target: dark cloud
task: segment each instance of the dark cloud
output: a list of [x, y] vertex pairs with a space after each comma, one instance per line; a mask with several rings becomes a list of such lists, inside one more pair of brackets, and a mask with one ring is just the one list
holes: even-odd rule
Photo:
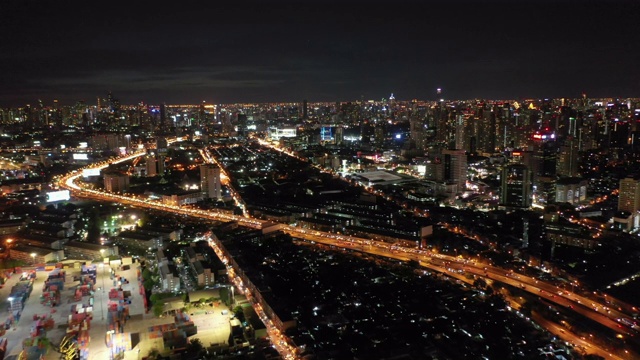
[[56, 98], [69, 104], [81, 99], [90, 100], [111, 90], [125, 102], [175, 102], [298, 101], [302, 98], [321, 101], [380, 98], [393, 91], [400, 99], [433, 98], [435, 87], [443, 87], [448, 98], [502, 98], [576, 96], [584, 91], [594, 96], [637, 96], [640, 82], [640, 48], [636, 38], [640, 28], [635, 18], [640, 6], [635, 2], [604, 2], [496, 1], [431, 3], [418, 1], [302, 1], [248, 2], [228, 4], [179, 2], [167, 7], [157, 4], [113, 1], [99, 5], [83, 2], [21, 1], [7, 0], [0, 3], [0, 70], [0, 105], [20, 105], [41, 98], [46, 101]]

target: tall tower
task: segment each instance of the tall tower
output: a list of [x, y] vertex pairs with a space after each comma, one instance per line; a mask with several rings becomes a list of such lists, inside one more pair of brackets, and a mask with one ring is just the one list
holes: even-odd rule
[[559, 176], [574, 177], [578, 176], [578, 140], [571, 139], [566, 141], [560, 148], [558, 155], [557, 169], [557, 173]]
[[198, 118], [198, 122], [197, 126], [201, 126], [205, 125], [206, 121], [205, 102], [204, 100], [200, 105], [199, 109]]
[[629, 212], [633, 214], [640, 210], [640, 181], [635, 179], [632, 177], [627, 177], [627, 178], [620, 180], [619, 191], [618, 211], [625, 211]]
[[163, 102], [160, 106], [160, 122], [159, 127], [160, 131], [165, 131], [167, 117], [166, 110], [166, 104], [164, 103]]
[[248, 119], [247, 115], [242, 113], [238, 113], [237, 116], [237, 135], [242, 137], [246, 137], [248, 134]]
[[213, 198], [220, 199], [222, 198], [221, 193], [220, 168], [213, 164], [204, 164], [200, 165], [201, 191], [205, 194], [207, 198]]
[[529, 246], [529, 219], [526, 217], [524, 217], [523, 222], [523, 241], [522, 248], [528, 248]]
[[465, 122], [465, 116], [462, 114], [457, 114], [455, 118], [455, 136], [454, 134], [455, 148], [458, 149], [467, 149], [466, 143]]
[[500, 203], [504, 206], [511, 207], [528, 208], [531, 204], [531, 188], [532, 188], [530, 172], [526, 165], [519, 164], [513, 164], [505, 167], [502, 172]]
[[155, 176], [158, 174], [157, 167], [157, 159], [155, 155], [156, 154], [149, 154], [145, 156], [146, 166], [146, 176], [151, 177]]
[[457, 184], [457, 192], [461, 192], [466, 189], [467, 171], [467, 157], [464, 150], [459, 149], [453, 150], [444, 149], [442, 152], [444, 159], [444, 180], [450, 182]]
[[335, 135], [334, 140], [335, 138], [335, 143], [339, 145], [343, 143], [344, 141], [344, 130], [342, 126], [338, 126], [335, 131]]
[[415, 145], [416, 149], [423, 150], [427, 147], [426, 135], [424, 119], [416, 114], [412, 114], [410, 121], [410, 138]]

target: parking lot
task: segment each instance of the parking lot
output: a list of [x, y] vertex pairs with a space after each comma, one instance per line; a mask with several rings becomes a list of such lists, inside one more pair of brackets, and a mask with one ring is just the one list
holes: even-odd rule
[[232, 312], [223, 304], [218, 305], [214, 303], [214, 307], [207, 304], [200, 308], [194, 308], [189, 313], [192, 320], [198, 329], [198, 333], [194, 337], [199, 338], [204, 346], [206, 347], [217, 344], [227, 344], [230, 333], [230, 329], [229, 322]]

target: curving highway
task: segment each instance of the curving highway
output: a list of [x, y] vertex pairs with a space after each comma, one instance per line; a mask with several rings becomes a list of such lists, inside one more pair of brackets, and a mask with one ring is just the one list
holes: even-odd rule
[[[533, 278], [523, 274], [484, 264], [472, 260], [440, 254], [420, 249], [401, 247], [374, 240], [305, 229], [285, 224], [280, 224], [280, 229], [294, 237], [308, 241], [406, 261], [415, 260], [422, 266], [437, 272], [453, 275], [457, 278], [463, 274], [469, 274], [480, 278], [496, 281], [516, 287], [573, 311], [618, 332], [624, 333], [634, 338], [635, 331], [617, 320], [631, 317], [630, 315], [594, 300], [561, 288], [550, 283]], [[169, 205], [160, 202], [131, 195], [123, 195], [83, 188], [75, 182], [83, 174], [81, 169], [56, 178], [59, 187], [67, 189], [76, 197], [117, 202], [130, 205], [216, 221], [236, 221], [241, 225], [261, 230], [265, 224], [272, 222], [219, 212]], [[90, 165], [84, 168], [103, 169], [114, 163], [119, 163], [131, 160], [144, 155], [145, 151], [135, 153]], [[291, 359], [290, 344], [283, 344], [281, 354]], [[278, 333], [274, 339], [283, 338]], [[261, 309], [256, 309], [261, 313]]]

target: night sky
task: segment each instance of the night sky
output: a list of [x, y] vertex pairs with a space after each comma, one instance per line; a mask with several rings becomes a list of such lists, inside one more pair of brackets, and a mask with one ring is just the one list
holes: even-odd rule
[[1, 0], [0, 5], [0, 106], [19, 106], [42, 99], [48, 105], [54, 98], [67, 105], [82, 99], [91, 104], [111, 90], [123, 103], [214, 103], [284, 101], [322, 101], [380, 99], [393, 92], [397, 99], [435, 99], [435, 88], [442, 87], [446, 99], [490, 98], [495, 99], [514, 99], [536, 97], [579, 97], [583, 91], [592, 97], [640, 97], [640, 1], [511, 1], [449, 1], [446, 5], [416, 1], [274, 1], [247, 2], [231, 5], [212, 0], [213, 6], [180, 0], [169, 5], [149, 1], [146, 6], [131, 4], [138, 1], [69, 1]]

